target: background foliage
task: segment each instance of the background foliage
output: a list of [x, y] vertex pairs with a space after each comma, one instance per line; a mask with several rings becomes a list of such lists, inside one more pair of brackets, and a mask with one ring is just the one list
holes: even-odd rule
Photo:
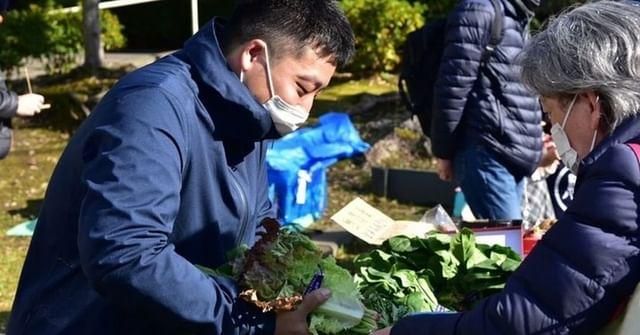
[[[25, 8], [9, 11], [0, 30], [0, 68], [10, 72], [23, 65], [27, 58], [41, 58], [45, 59], [49, 71], [55, 73], [67, 72], [74, 64], [76, 58], [83, 49], [82, 18], [82, 13], [64, 13], [53, 11], [56, 7], [52, 1], [47, 1], [42, 4], [31, 4]], [[101, 11], [102, 35], [104, 45], [107, 50], [124, 47], [126, 39], [122, 33], [122, 26], [116, 16], [108, 11]]]
[[[356, 33], [358, 51], [353, 63], [348, 70], [359, 76], [366, 76], [380, 71], [396, 72], [401, 54], [401, 48], [407, 33], [433, 19], [445, 16], [460, 0], [340, 0]], [[81, 49], [80, 15], [63, 15], [49, 21], [44, 19], [47, 8], [74, 6], [78, 0], [35, 0], [17, 2], [17, 10], [9, 13], [9, 19], [0, 31], [0, 42], [3, 47], [0, 51], [0, 68], [14, 67], [26, 57], [44, 57], [50, 60], [54, 71], [64, 70], [70, 59], [76, 56]], [[103, 11], [103, 30], [105, 47], [109, 50], [123, 48], [126, 35], [127, 48], [131, 50], [165, 50], [178, 49], [191, 34], [190, 11], [189, 1], [172, 1], [168, 0], [114, 9], [112, 13]], [[236, 0], [200, 0], [199, 5], [199, 17], [201, 26], [214, 16], [226, 17], [231, 13]], [[535, 31], [548, 17], [573, 4], [584, 2], [577, 0], [547, 0], [539, 9], [533, 27]], [[16, 45], [17, 41], [26, 41], [20, 45]]]
[[424, 24], [424, 13], [426, 6], [419, 3], [412, 4], [404, 0], [343, 0], [342, 5], [347, 16], [353, 27], [356, 38], [356, 46], [357, 52], [349, 68], [352, 71], [365, 74], [383, 71], [393, 71], [398, 65], [400, 60], [399, 51], [408, 33], [418, 28]]

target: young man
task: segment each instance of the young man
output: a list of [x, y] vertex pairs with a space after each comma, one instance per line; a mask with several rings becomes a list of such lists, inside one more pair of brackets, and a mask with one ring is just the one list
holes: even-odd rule
[[[450, 15], [447, 30], [446, 45], [435, 90], [436, 110], [433, 121], [432, 138], [433, 151], [438, 160], [438, 173], [443, 180], [453, 180], [461, 186], [468, 204], [476, 217], [488, 219], [520, 219], [523, 179], [534, 171], [541, 157], [542, 145], [541, 111], [536, 97], [523, 86], [519, 78], [519, 68], [516, 64], [516, 57], [524, 46], [528, 33], [528, 25], [540, 0], [499, 0], [499, 9], [495, 10], [491, 0], [461, 0]], [[500, 15], [503, 21], [502, 38], [483, 64], [483, 56], [491, 37], [495, 15]]]
[[344, 64], [354, 52], [353, 32], [335, 0], [253, 0], [241, 2], [227, 24], [216, 18], [186, 43], [181, 51], [126, 76], [104, 98], [72, 138], [52, 177], [22, 274], [7, 334], [307, 334], [306, 315], [329, 296], [323, 289], [307, 296], [297, 311], [275, 315], [260, 312], [238, 299], [238, 287], [228, 279], [204, 275], [195, 265], [215, 268], [224, 263], [226, 253], [240, 244], [254, 244], [261, 219], [274, 216], [267, 194], [265, 155], [269, 140], [293, 131], [306, 120], [316, 94], [327, 85], [337, 66]]
[[[16, 116], [23, 117], [30, 117], [40, 112], [44, 103], [44, 96], [37, 94], [27, 94], [18, 96], [15, 92], [9, 91], [5, 85], [4, 79], [0, 77], [0, 159], [5, 158], [9, 153], [12, 145], [13, 137], [13, 132], [11, 128], [11, 119]], [[4, 21], [4, 16], [10, 5], [8, 0], [0, 0], [0, 26]]]

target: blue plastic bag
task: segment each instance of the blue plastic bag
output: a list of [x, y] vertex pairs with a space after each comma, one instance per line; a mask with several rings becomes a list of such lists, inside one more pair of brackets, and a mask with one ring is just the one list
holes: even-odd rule
[[320, 117], [318, 125], [310, 128], [303, 128], [276, 141], [272, 147], [267, 153], [267, 167], [271, 200], [278, 208], [278, 217], [283, 223], [296, 224], [306, 227], [317, 219], [321, 217], [326, 207], [327, 192], [326, 169], [341, 159], [348, 158], [366, 152], [370, 146], [362, 140], [347, 114], [331, 112]]

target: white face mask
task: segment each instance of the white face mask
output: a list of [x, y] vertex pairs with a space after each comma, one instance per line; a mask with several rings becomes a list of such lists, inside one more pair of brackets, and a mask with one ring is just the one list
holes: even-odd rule
[[[566, 125], [568, 118], [577, 99], [578, 95], [576, 94], [570, 104], [563, 120], [562, 125], [554, 124], [551, 130], [551, 135], [552, 137], [561, 160], [564, 164], [573, 174], [577, 175], [580, 163], [578, 156], [577, 151], [571, 147], [568, 137], [564, 129]], [[590, 151], [594, 148], [597, 135], [597, 129], [594, 133]]]
[[[265, 46], [265, 51], [267, 75], [269, 90], [270, 90], [271, 98], [264, 103], [263, 107], [268, 110], [278, 133], [283, 136], [288, 134], [298, 129], [303, 124], [306, 122], [309, 116], [309, 111], [300, 106], [292, 105], [286, 102], [279, 96], [275, 92], [272, 79], [270, 66], [269, 55], [266, 45]], [[240, 80], [244, 82], [244, 73], [240, 72]]]

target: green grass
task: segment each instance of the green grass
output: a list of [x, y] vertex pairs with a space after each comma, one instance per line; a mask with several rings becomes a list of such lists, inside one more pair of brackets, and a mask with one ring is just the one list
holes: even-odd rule
[[[50, 175], [73, 130], [79, 123], [82, 117], [79, 109], [69, 96], [69, 92], [88, 95], [113, 84], [114, 78], [122, 73], [115, 72], [104, 75], [106, 79], [85, 78], [82, 74], [59, 79], [40, 78], [40, 91], [45, 94], [54, 107], [48, 114], [33, 120], [17, 122], [14, 150], [7, 159], [0, 161], [1, 176], [0, 181], [0, 256], [3, 260], [0, 264], [0, 332], [4, 331], [3, 325], [8, 317], [27, 248], [30, 240], [26, 238], [12, 238], [5, 236], [5, 231], [14, 225], [37, 216]], [[313, 226], [322, 229], [332, 225], [328, 217], [356, 197], [361, 197], [395, 219], [418, 219], [426, 208], [401, 204], [374, 196], [370, 188], [370, 173], [362, 158], [341, 161], [329, 170], [329, 200], [325, 217]], [[359, 80], [342, 80], [333, 84], [318, 97], [312, 115], [316, 117], [329, 110], [344, 111], [353, 106], [366, 96], [390, 94], [395, 92], [395, 80], [392, 76], [386, 80], [379, 79]], [[350, 115], [364, 139], [372, 144], [386, 134], [382, 131], [370, 128], [367, 123], [384, 118], [402, 119], [409, 116], [394, 102], [380, 104], [371, 110]], [[368, 247], [362, 242], [357, 241], [341, 249], [342, 258], [347, 259]]]
[[4, 325], [13, 300], [19, 276], [29, 243], [29, 238], [9, 237], [5, 235], [6, 230], [15, 225], [36, 216], [46, 188], [48, 179], [61, 151], [68, 140], [68, 134], [55, 131], [43, 129], [18, 128], [15, 133], [14, 151], [4, 160], [0, 161], [0, 170], [2, 174], [0, 181], [0, 233], [0, 256], [2, 260], [0, 274], [0, 325]]
[[[0, 332], [4, 332], [17, 286], [18, 281], [30, 239], [22, 237], [8, 237], [5, 233], [11, 227], [27, 220], [35, 218], [38, 214], [51, 173], [69, 139], [72, 132], [80, 122], [83, 115], [82, 111], [70, 96], [69, 91], [81, 96], [94, 94], [113, 84], [117, 76], [122, 75], [122, 70], [102, 72], [102, 79], [86, 76], [81, 73], [73, 73], [65, 77], [53, 78], [40, 78], [34, 82], [34, 91], [44, 94], [48, 103], [52, 103], [52, 109], [44, 112], [39, 116], [29, 120], [15, 120], [14, 143], [13, 150], [7, 158], [0, 161], [0, 230], [0, 292]], [[13, 83], [18, 90], [21, 83]]]

